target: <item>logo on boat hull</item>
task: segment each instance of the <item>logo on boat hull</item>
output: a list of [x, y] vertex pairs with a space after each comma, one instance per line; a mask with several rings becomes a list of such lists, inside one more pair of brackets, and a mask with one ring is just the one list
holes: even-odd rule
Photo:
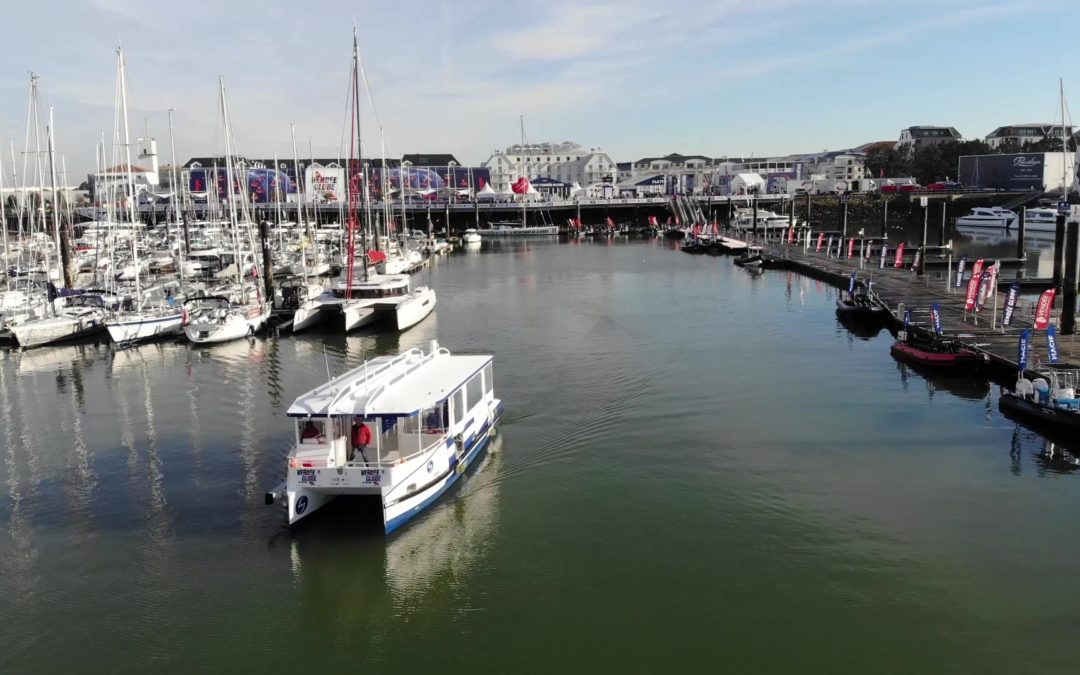
[[300, 497], [297, 501], [295, 505], [295, 511], [297, 515], [303, 514], [308, 506], [308, 498], [306, 495]]

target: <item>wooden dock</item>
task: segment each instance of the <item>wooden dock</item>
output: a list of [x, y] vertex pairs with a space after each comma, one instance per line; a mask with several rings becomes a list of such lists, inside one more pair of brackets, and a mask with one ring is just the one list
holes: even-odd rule
[[[790, 269], [847, 289], [852, 270], [863, 283], [873, 280], [873, 290], [892, 312], [895, 321], [901, 322], [905, 310], [911, 309], [913, 323], [930, 325], [930, 307], [935, 301], [940, 305], [943, 334], [953, 336], [987, 354], [998, 367], [1016, 370], [1019, 339], [1023, 330], [1033, 326], [1035, 300], [1021, 298], [1017, 304], [1009, 327], [1002, 327], [1001, 322], [1006, 295], [995, 288], [980, 313], [965, 312], [967, 281], [970, 277], [969, 265], [961, 288], [955, 288], [956, 260], [950, 266], [947, 258], [940, 259], [921, 275], [912, 270], [910, 258], [905, 257], [905, 266], [901, 270], [894, 267], [895, 250], [886, 255], [886, 267], [880, 268], [880, 255], [861, 258], [857, 249], [853, 258], [846, 258], [846, 245], [840, 257], [827, 257], [824, 252], [815, 252], [814, 241], [808, 246], [770, 240], [765, 246], [774, 268]], [[1057, 341], [1059, 352], [1058, 366], [1080, 363], [1080, 336], [1062, 335], [1059, 330]], [[1033, 331], [1028, 368], [1037, 368], [1049, 364], [1045, 331]], [[1051, 322], [1056, 325], [1060, 322], [1060, 296]]]

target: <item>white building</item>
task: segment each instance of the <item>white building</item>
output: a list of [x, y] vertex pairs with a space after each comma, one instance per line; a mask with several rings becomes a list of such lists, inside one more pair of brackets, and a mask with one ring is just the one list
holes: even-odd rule
[[953, 127], [918, 125], [901, 130], [896, 149], [903, 152], [912, 152], [915, 148], [927, 145], [941, 144], [941, 143], [961, 141], [961, 134]]
[[621, 177], [620, 183], [630, 180], [638, 181], [655, 176], [663, 176], [668, 190], [672, 192], [687, 193], [702, 193], [711, 183], [713, 171], [717, 160], [703, 155], [693, 155], [687, 156], [675, 153], [660, 157], [645, 157], [633, 162], [630, 176]]
[[[1057, 140], [1060, 148], [1060, 140], [1062, 136], [1062, 129], [1061, 125], [1046, 123], [1027, 123], [998, 127], [984, 138], [990, 147], [995, 150], [1006, 144], [1014, 145], [1019, 150], [1026, 144], [1037, 143], [1049, 138]], [[1070, 126], [1065, 126], [1066, 135], [1072, 135], [1074, 129]]]
[[576, 184], [591, 192], [601, 190], [606, 178], [608, 185], [614, 184], [618, 172], [616, 163], [606, 152], [599, 148], [587, 149], [577, 143], [565, 142], [556, 144], [548, 143], [509, 146], [505, 151], [495, 151], [483, 165], [489, 169], [493, 188], [497, 191], [507, 191], [520, 176], [551, 178], [571, 185]]
[[[139, 138], [137, 142], [137, 152], [136, 159], [140, 164], [132, 164], [130, 168], [136, 194], [143, 192], [157, 192], [160, 184], [159, 167], [156, 140]], [[97, 201], [103, 200], [106, 194], [121, 196], [128, 194], [127, 164], [120, 164], [97, 172], [88, 177], [91, 187]]]

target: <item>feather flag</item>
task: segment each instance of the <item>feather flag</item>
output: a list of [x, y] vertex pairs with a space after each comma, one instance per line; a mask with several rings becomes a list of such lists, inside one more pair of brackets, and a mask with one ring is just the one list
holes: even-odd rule
[[903, 268], [903, 260], [905, 245], [902, 241], [898, 246], [896, 251], [894, 263], [894, 268], [899, 269]]
[[1037, 330], [1045, 330], [1050, 324], [1050, 316], [1053, 306], [1056, 293], [1056, 289], [1052, 288], [1043, 292], [1038, 301], [1034, 319], [1034, 328]]
[[981, 279], [981, 275], [985, 262], [980, 258], [975, 261], [972, 268], [972, 274], [968, 284], [967, 293], [965, 303], [965, 311], [971, 311], [975, 309], [978, 289]]

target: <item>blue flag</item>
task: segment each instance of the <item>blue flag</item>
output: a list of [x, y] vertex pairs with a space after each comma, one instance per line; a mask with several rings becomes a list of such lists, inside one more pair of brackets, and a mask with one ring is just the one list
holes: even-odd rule
[[963, 280], [967, 259], [967, 255], [962, 255], [958, 262], [955, 280], [955, 288], [961, 288], [963, 284]]
[[1009, 326], [1011, 323], [1019, 293], [1020, 293], [1021, 287], [1019, 282], [1013, 282], [1010, 286], [1005, 302], [1003, 313], [1002, 326]]
[[887, 255], [888, 251], [888, 247], [887, 243], [883, 243], [882, 245], [880, 261], [879, 265], [879, 269], [884, 269], [886, 262]]
[[941, 335], [942, 331], [940, 315], [940, 306], [938, 302], [934, 302], [931, 308], [931, 316], [934, 330], [937, 335]]
[[1021, 332], [1018, 350], [1018, 367], [1021, 373], [1026, 369], [1028, 354], [1028, 345], [1031, 333], [1029, 329], [1026, 329]]
[[1053, 325], [1048, 325], [1046, 331], [1047, 336], [1048, 354], [1050, 363], [1057, 363], [1059, 357], [1059, 353], [1056, 338], [1056, 327]]
[[910, 325], [911, 321], [911, 309], [906, 309], [904, 314], [903, 325], [905, 329]]
[[849, 294], [853, 296], [856, 284], [856, 277], [857, 273], [856, 271], [852, 271], [849, 282]]

